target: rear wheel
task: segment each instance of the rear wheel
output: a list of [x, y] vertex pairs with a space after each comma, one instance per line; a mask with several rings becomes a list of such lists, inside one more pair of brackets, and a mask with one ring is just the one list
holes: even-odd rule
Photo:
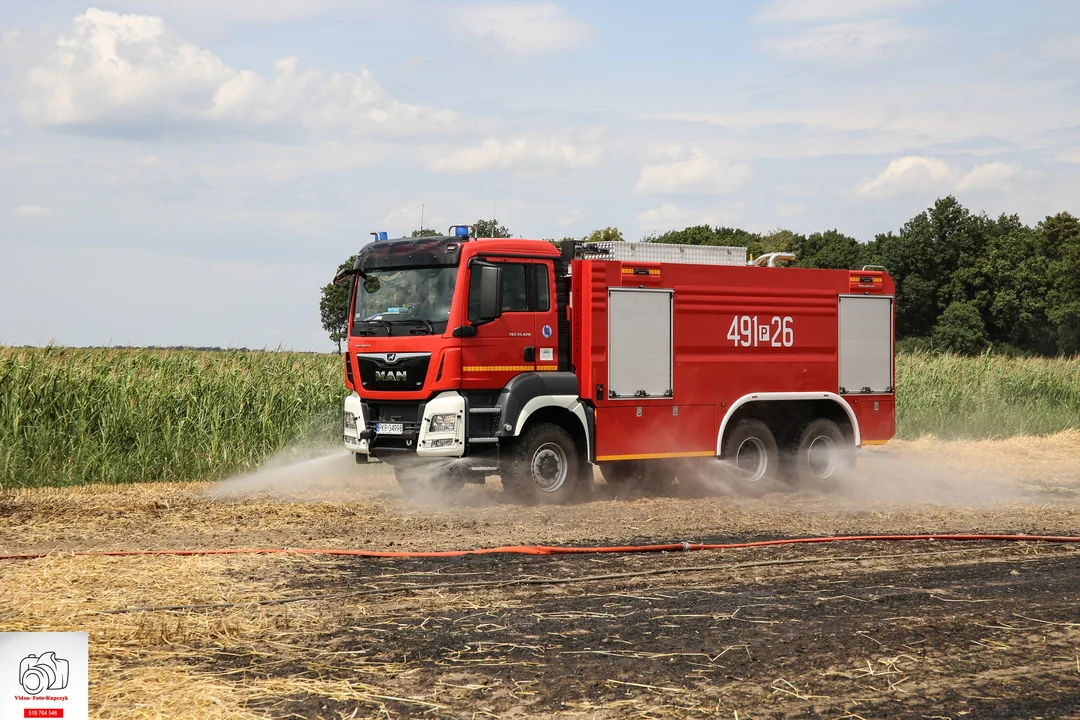
[[527, 430], [517, 441], [511, 452], [508, 465], [503, 475], [504, 488], [516, 500], [529, 504], [566, 504], [583, 498], [590, 488], [588, 465], [581, 462], [577, 448], [570, 436], [559, 426], [548, 423], [537, 423]]
[[738, 423], [725, 438], [722, 449], [724, 459], [738, 491], [743, 494], [754, 496], [762, 495], [775, 487], [779, 458], [777, 443], [773, 434], [767, 425], [757, 419], [747, 419]]
[[827, 486], [843, 477], [852, 467], [854, 460], [854, 446], [835, 422], [820, 417], [808, 423], [800, 430], [794, 448], [791, 460], [793, 478], [799, 482], [813, 486]]

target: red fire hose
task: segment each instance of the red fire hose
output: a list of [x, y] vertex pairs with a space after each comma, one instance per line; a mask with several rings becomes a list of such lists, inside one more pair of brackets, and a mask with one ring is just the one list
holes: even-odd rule
[[[185, 556], [288, 553], [314, 555], [351, 556], [374, 558], [431, 558], [494, 554], [547, 555], [621, 553], [720, 550], [787, 545], [840, 542], [909, 541], [999, 541], [1061, 543], [1080, 543], [1080, 536], [1054, 536], [1015, 534], [909, 534], [895, 535], [832, 536], [792, 538], [735, 543], [709, 544], [688, 542], [630, 546], [594, 547], [556, 546], [509, 546], [463, 550], [439, 551], [387, 551], [344, 549], [302, 548], [255, 548], [82, 551], [72, 552], [72, 556], [109, 557], [140, 556]], [[29, 560], [47, 557], [50, 553], [0, 555], [0, 560]]]

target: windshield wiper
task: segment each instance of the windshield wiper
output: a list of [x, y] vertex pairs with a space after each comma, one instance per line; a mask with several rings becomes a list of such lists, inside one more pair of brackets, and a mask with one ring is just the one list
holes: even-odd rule
[[357, 321], [362, 324], [380, 323], [386, 328], [387, 332], [387, 336], [392, 336], [392, 325], [390, 321], [383, 319], [364, 319], [366, 320]]
[[422, 323], [426, 328], [430, 334], [435, 334], [436, 332], [433, 324], [429, 321], [421, 317], [412, 317], [396, 322]]

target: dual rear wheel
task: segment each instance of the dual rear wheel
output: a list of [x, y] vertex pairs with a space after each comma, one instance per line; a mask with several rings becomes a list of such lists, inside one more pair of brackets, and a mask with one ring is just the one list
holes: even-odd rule
[[765, 423], [755, 419], [742, 420], [724, 439], [722, 453], [739, 488], [750, 495], [762, 494], [780, 486], [822, 489], [842, 478], [854, 465], [854, 447], [837, 423], [825, 418], [816, 418], [792, 430], [782, 448], [773, 433]]

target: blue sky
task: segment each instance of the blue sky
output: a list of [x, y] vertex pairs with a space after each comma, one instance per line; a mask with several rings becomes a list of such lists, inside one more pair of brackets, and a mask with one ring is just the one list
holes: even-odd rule
[[402, 235], [417, 227], [423, 202], [427, 226], [441, 227], [490, 215], [497, 195], [499, 221], [525, 237], [563, 237], [614, 224], [629, 238], [703, 222], [766, 231], [782, 227], [804, 232], [835, 228], [865, 240], [899, 225], [949, 192], [975, 211], [1019, 213], [1029, 223], [1063, 210], [1080, 213], [1080, 5], [1062, 0], [1013, 3], [960, 0], [770, 0], [763, 2], [461, 2], [425, 0], [101, 0], [95, 6], [53, 0], [0, 5], [0, 302], [0, 342], [16, 344], [178, 344], [331, 349], [317, 318], [318, 289], [374, 229]]

